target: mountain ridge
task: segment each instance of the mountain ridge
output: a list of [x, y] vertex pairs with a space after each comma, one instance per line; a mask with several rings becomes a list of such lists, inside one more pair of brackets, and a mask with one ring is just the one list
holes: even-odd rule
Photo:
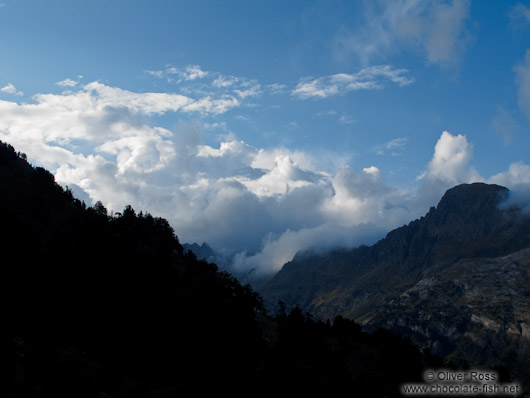
[[[504, 187], [479, 183], [459, 185], [447, 191], [436, 208], [432, 207], [426, 215], [392, 231], [372, 246], [363, 246], [353, 249], [336, 249], [326, 253], [318, 254], [305, 253], [297, 256], [283, 267], [277, 275], [262, 288], [261, 292], [270, 304], [280, 299], [289, 305], [296, 302], [315, 315], [324, 318], [331, 318], [339, 314], [353, 317], [363, 321], [374, 306], [378, 295], [388, 294], [387, 290], [398, 290], [417, 282], [425, 269], [435, 265], [448, 264], [465, 257], [488, 257], [502, 255], [530, 246], [530, 224], [528, 220], [519, 222], [523, 218], [518, 208], [499, 209], [498, 204], [508, 198], [509, 190]], [[330, 296], [338, 299], [334, 303]]]
[[283, 268], [261, 291], [268, 306], [281, 299], [287, 307], [296, 303], [319, 319], [330, 319], [339, 315], [357, 321], [368, 331], [384, 328], [409, 337], [418, 345], [460, 366], [499, 367], [516, 376], [526, 388], [530, 388], [530, 294], [528, 288], [530, 281], [530, 217], [520, 207], [510, 204], [510, 191], [503, 186], [476, 183], [459, 185], [447, 191], [436, 208], [432, 207], [426, 215], [392, 231], [374, 245], [350, 249], [338, 249], [325, 253], [301, 253]]

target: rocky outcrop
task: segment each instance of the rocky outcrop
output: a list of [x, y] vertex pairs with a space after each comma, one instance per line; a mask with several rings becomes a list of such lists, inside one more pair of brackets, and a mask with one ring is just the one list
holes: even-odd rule
[[517, 339], [530, 339], [530, 309], [530, 247], [505, 256], [494, 258], [476, 258], [461, 260], [444, 268], [437, 267], [426, 272], [424, 277], [397, 297], [389, 298], [365, 325], [370, 328], [387, 327], [409, 333], [418, 341], [441, 354], [448, 354], [453, 348], [455, 341], [465, 336], [476, 342], [480, 342], [480, 335], [486, 332], [492, 332], [506, 338]]

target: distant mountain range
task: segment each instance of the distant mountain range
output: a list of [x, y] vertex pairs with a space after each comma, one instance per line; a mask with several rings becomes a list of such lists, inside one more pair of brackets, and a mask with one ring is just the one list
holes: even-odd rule
[[226, 264], [226, 260], [210, 247], [207, 243], [203, 242], [200, 246], [198, 243], [183, 243], [182, 245], [185, 251], [194, 253], [199, 260], [203, 260], [214, 263], [221, 267]]
[[[436, 208], [432, 207], [426, 215], [388, 233], [386, 237], [372, 246], [364, 246], [353, 249], [337, 249], [324, 253], [301, 253], [283, 267], [278, 274], [261, 288], [261, 293], [271, 306], [280, 299], [288, 307], [296, 304], [322, 319], [331, 319], [338, 315], [354, 319], [370, 330], [383, 326], [413, 337], [416, 342], [447, 358], [484, 364], [492, 356], [508, 355], [510, 350], [518, 351], [516, 362], [530, 352], [530, 217], [516, 206], [501, 206], [508, 199], [510, 192], [504, 187], [479, 183], [459, 185], [447, 191]], [[528, 365], [528, 356], [523, 362]]]
[[217, 265], [220, 271], [224, 271], [229, 273], [235, 277], [241, 284], [250, 284], [256, 290], [268, 281], [268, 277], [255, 274], [255, 269], [246, 270], [236, 269], [233, 265], [233, 258], [225, 256], [214, 249], [205, 242], [199, 245], [199, 244], [195, 242], [193, 243], [182, 243], [185, 252], [192, 252], [199, 260], [203, 260]]

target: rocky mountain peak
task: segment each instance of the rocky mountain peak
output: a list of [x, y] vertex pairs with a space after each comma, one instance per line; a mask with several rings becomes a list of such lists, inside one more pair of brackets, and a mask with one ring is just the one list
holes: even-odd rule
[[509, 190], [502, 186], [480, 183], [459, 185], [447, 191], [436, 207], [431, 209], [426, 215], [388, 233], [386, 237], [372, 246], [352, 249], [333, 250], [328, 253], [299, 256], [285, 266], [263, 289], [263, 295], [273, 303], [279, 299], [289, 304], [299, 303], [318, 316], [329, 319], [339, 314], [365, 319], [376, 308], [388, 294], [393, 294], [414, 285], [430, 268], [442, 269], [461, 259], [477, 257], [493, 257], [505, 255], [530, 246], [530, 220], [517, 208], [502, 209], [498, 206], [509, 197]]
[[481, 183], [473, 183], [471, 184], [462, 184], [454, 187], [446, 191], [436, 208], [436, 213], [431, 213], [434, 217], [434, 222], [439, 225], [459, 225], [465, 223], [475, 223], [480, 220], [498, 221], [497, 219], [500, 215], [499, 204], [508, 198], [509, 192], [507, 188], [498, 185]]

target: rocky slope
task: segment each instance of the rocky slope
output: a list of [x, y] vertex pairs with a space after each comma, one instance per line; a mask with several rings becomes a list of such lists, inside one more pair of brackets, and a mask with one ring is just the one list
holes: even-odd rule
[[460, 185], [447, 191], [436, 208], [432, 208], [425, 216], [391, 232], [375, 245], [348, 250], [340, 249], [321, 254], [302, 253], [283, 267], [279, 274], [261, 290], [269, 304], [281, 299], [287, 306], [297, 304], [318, 317], [328, 320], [339, 314], [360, 321], [369, 331], [384, 327], [411, 336], [416, 343], [456, 363], [468, 363], [480, 366], [502, 366], [522, 380], [530, 379], [530, 374], [524, 373], [530, 363], [530, 218], [518, 208], [503, 206], [510, 193], [508, 189], [500, 186], [477, 183]]
[[366, 326], [372, 329], [383, 327], [411, 336], [417, 343], [428, 348], [433, 352], [457, 363], [465, 361], [476, 366], [494, 366], [500, 363], [518, 380], [529, 380], [530, 334], [530, 247], [508, 255], [494, 258], [476, 258], [460, 260], [442, 269], [438, 267], [427, 270], [422, 279], [397, 297], [389, 297], [373, 316]]
[[385, 304], [381, 306], [370, 321], [371, 325], [388, 326], [395, 328], [409, 328], [423, 337], [432, 346], [443, 341], [443, 337], [456, 338], [468, 335], [473, 338], [471, 330], [477, 326], [507, 336], [530, 338], [530, 248], [504, 256], [495, 258], [476, 258], [460, 260], [441, 271], [437, 268], [428, 270], [420, 281], [397, 297], [389, 298]]
[[448, 190], [436, 208], [432, 208], [425, 216], [393, 231], [373, 246], [348, 250], [338, 249], [322, 254], [305, 253], [298, 255], [289, 263], [262, 289], [262, 293], [270, 304], [282, 299], [288, 306], [298, 304], [318, 317], [329, 319], [341, 314], [367, 323], [374, 314], [376, 309], [390, 297], [397, 297], [420, 281], [426, 271], [435, 266], [441, 270], [460, 259], [478, 257], [494, 257], [508, 254], [530, 246], [530, 221], [518, 208], [499, 209], [498, 205], [509, 196], [508, 189], [500, 186], [476, 183], [461, 185]]

